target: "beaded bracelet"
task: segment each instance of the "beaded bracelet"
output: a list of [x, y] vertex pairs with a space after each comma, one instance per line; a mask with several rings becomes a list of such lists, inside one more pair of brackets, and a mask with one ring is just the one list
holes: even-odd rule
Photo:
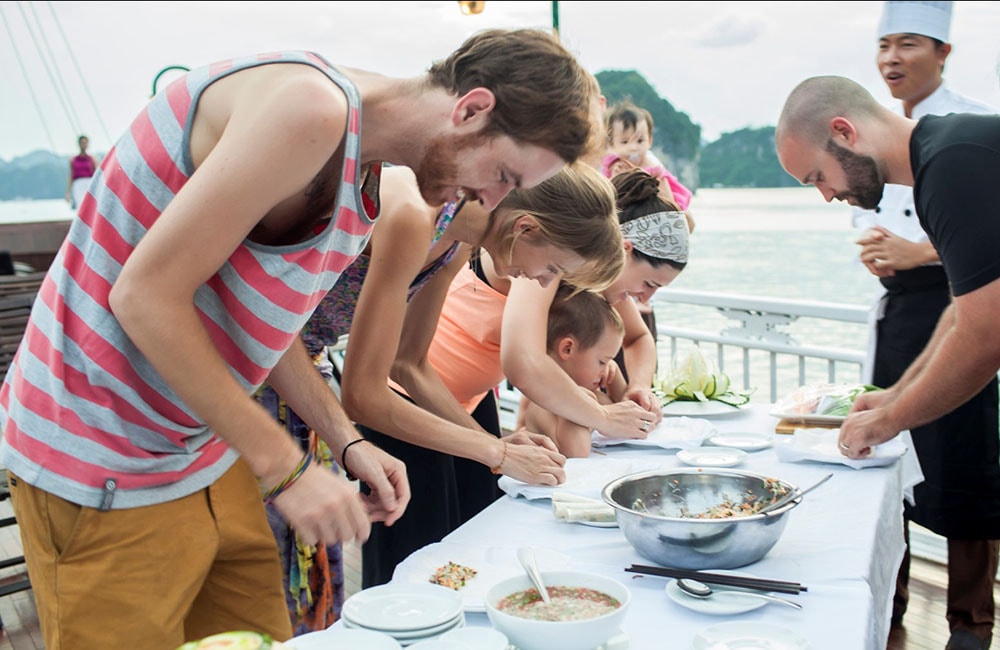
[[356, 478], [347, 467], [346, 462], [346, 451], [353, 445], [360, 442], [371, 442], [364, 438], [360, 438], [352, 441], [347, 444], [342, 451], [341, 458], [341, 467], [345, 472], [346, 477], [348, 481], [354, 481]]
[[500, 462], [496, 467], [491, 468], [491, 472], [495, 475], [498, 475], [502, 473], [502, 467], [507, 458], [508, 444], [506, 441], [501, 440], [503, 447], [503, 454]]
[[275, 498], [293, 485], [302, 475], [312, 462], [313, 456], [310, 451], [306, 451], [303, 457], [293, 471], [284, 479], [264, 494], [263, 499], [266, 504], [272, 503]]

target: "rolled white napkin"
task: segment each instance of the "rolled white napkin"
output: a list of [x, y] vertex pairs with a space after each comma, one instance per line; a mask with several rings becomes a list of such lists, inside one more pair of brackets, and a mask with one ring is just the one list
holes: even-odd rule
[[566, 493], [558, 493], [553, 495], [552, 500], [553, 512], [556, 518], [565, 520], [569, 522], [583, 521], [600, 522], [613, 522], [617, 520], [614, 509], [603, 501]]

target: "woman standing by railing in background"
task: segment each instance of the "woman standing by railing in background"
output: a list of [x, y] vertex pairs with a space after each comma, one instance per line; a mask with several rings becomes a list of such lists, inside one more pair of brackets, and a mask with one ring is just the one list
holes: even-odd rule
[[87, 152], [89, 144], [89, 138], [85, 135], [80, 135], [78, 139], [79, 153], [70, 160], [69, 171], [66, 194], [66, 199], [74, 211], [78, 209], [98, 166], [97, 160]]

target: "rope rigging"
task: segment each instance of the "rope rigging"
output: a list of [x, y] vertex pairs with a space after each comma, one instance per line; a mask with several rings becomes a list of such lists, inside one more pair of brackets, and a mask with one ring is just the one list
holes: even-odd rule
[[[82, 85], [101, 130], [108, 143], [113, 142], [69, 41], [51, 2], [46, 2], [63, 50], [57, 57], [45, 27], [35, 8], [36, 3], [18, 2], [17, 6], [26, 31], [44, 70], [44, 76], [29, 73], [25, 58], [17, 44], [10, 20], [0, 4], [0, 16], [13, 48], [14, 54], [35, 108], [35, 114], [40, 122], [53, 152], [62, 149], [57, 146], [46, 113], [46, 104], [39, 99], [40, 78], [47, 80], [61, 107], [66, 122], [76, 135], [84, 133], [84, 122], [78, 113], [70, 90], [59, 64], [60, 59], [71, 61], [77, 78]], [[26, 4], [30, 10], [30, 17], [25, 8]]]

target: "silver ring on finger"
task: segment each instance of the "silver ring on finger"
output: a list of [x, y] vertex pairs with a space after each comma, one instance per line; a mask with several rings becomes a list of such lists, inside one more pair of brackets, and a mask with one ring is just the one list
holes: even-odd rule
[[850, 449], [849, 445], [846, 444], [842, 442], [840, 443], [839, 444], [840, 448], [844, 450], [845, 451], [849, 451]]
[[641, 423], [640, 428], [644, 432], [648, 430], [650, 422], [646, 421], [642, 421], [642, 425]]

